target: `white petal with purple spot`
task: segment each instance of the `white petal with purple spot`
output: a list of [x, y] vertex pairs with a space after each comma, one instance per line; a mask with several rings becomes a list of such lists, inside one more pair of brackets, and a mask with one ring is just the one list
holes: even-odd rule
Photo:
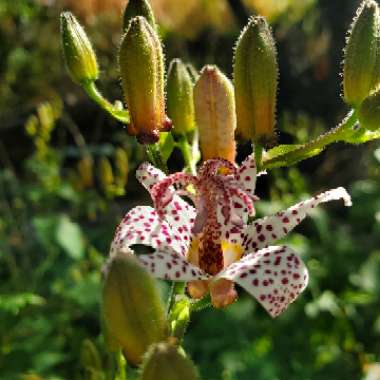
[[125, 216], [117, 228], [111, 245], [110, 254], [111, 256], [118, 250], [122, 250], [136, 244], [140, 244], [171, 252], [183, 253], [184, 247], [179, 239], [177, 240], [174, 233], [168, 223], [160, 219], [154, 209], [148, 206], [139, 206], [134, 208], [129, 212]]
[[257, 220], [252, 224], [246, 227], [242, 237], [241, 243], [247, 252], [260, 249], [267, 246], [271, 243], [285, 236], [304, 219], [309, 211], [321, 203], [325, 203], [334, 200], [343, 199], [346, 206], [351, 206], [351, 198], [345, 189], [341, 187], [324, 192], [308, 200], [299, 203], [285, 210], [279, 212], [274, 215], [265, 217]]
[[210, 279], [210, 276], [197, 267], [191, 264], [184, 258], [180, 255], [175, 253], [168, 254], [170, 253], [159, 251], [154, 252], [154, 253], [146, 255], [139, 255], [138, 258], [148, 271], [156, 278], [175, 281], [182, 281], [205, 280]]
[[257, 299], [260, 304], [265, 308], [272, 317], [276, 317], [286, 309], [306, 287], [308, 282], [308, 272], [306, 267], [302, 261], [294, 252], [291, 248], [284, 246], [271, 246], [254, 253], [249, 254], [239, 261], [232, 264], [218, 275], [217, 278], [226, 278], [238, 284]]
[[[174, 238], [182, 245], [182, 253], [185, 254], [188, 250], [191, 238], [191, 231], [196, 215], [196, 210], [179, 196], [175, 194], [165, 209], [165, 220], [168, 222], [172, 229], [174, 234]], [[163, 172], [149, 163], [146, 162], [141, 164], [136, 173], [136, 177], [149, 192], [155, 184], [167, 177]]]
[[238, 175], [237, 179], [240, 187], [252, 197], [254, 197], [256, 184], [257, 170], [253, 153], [245, 159], [241, 165], [238, 170]]

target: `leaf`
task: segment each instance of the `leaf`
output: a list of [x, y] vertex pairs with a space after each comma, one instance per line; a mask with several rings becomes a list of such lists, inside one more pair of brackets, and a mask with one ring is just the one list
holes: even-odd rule
[[173, 307], [170, 314], [169, 319], [170, 328], [173, 335], [179, 337], [183, 337], [190, 318], [190, 300], [185, 296], [184, 298], [176, 302]]
[[31, 293], [19, 293], [17, 294], [2, 295], [0, 298], [0, 310], [8, 312], [15, 315], [19, 314], [20, 310], [29, 305], [39, 306], [44, 304], [45, 300], [41, 297], [35, 294]]
[[306, 146], [297, 144], [293, 144], [291, 145], [280, 145], [276, 147], [271, 149], [265, 154], [263, 162], [263, 169], [277, 168], [278, 167], [289, 166], [307, 158], [313, 157], [321, 152], [325, 148], [316, 148], [305, 151], [303, 148]]
[[59, 218], [55, 236], [58, 244], [70, 257], [76, 260], [81, 259], [84, 254], [84, 239], [80, 227], [75, 223], [70, 220], [68, 216], [64, 215]]

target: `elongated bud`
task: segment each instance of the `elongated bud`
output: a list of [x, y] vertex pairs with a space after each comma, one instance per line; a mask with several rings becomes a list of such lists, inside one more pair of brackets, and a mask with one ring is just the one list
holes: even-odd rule
[[171, 63], [169, 67], [167, 83], [167, 101], [168, 115], [171, 119], [174, 127], [173, 132], [177, 134], [184, 134], [195, 129], [195, 119], [193, 97], [193, 82], [187, 69], [183, 62], [179, 59], [174, 59]]
[[72, 78], [75, 82], [82, 83], [88, 81], [93, 81], [97, 79], [99, 74], [96, 56], [93, 50], [91, 43], [82, 27], [73, 15], [69, 12], [63, 12], [61, 15], [61, 34], [64, 56], [68, 70]]
[[343, 82], [344, 98], [347, 103], [355, 107], [359, 106], [360, 104], [376, 86], [379, 78], [379, 74], [375, 72], [376, 62], [379, 47], [378, 45], [380, 21], [379, 18], [379, 10], [375, 1], [371, 0], [364, 0], [359, 8], [352, 24], [345, 51], [345, 56], [343, 72]]
[[234, 80], [237, 118], [237, 132], [242, 138], [249, 139], [264, 146], [273, 142], [274, 138], [274, 131], [278, 70], [275, 43], [269, 27], [266, 21], [263, 17], [253, 17], [242, 32], [237, 42], [234, 60]]
[[111, 164], [107, 158], [106, 157], [102, 157], [99, 162], [99, 179], [102, 190], [106, 193], [108, 193], [114, 182], [114, 177], [112, 168]]
[[127, 185], [128, 177], [129, 165], [128, 160], [128, 156], [125, 150], [121, 148], [117, 148], [115, 152], [115, 161], [116, 175], [115, 177], [116, 183], [119, 187], [123, 188]]
[[197, 372], [194, 365], [190, 359], [186, 357], [182, 349], [170, 343], [160, 343], [151, 347], [151, 348], [147, 354], [143, 365], [140, 380], [195, 380], [199, 379]]
[[156, 33], [145, 19], [144, 17], [139, 16], [132, 19], [129, 27], [123, 38], [120, 49], [119, 58], [120, 70], [125, 99], [131, 115], [131, 123], [128, 128], [129, 134], [136, 135], [139, 142], [143, 144], [158, 142], [160, 131], [167, 131], [171, 129], [171, 121], [166, 117], [165, 108], [164, 85], [164, 61], [161, 43]]
[[233, 162], [235, 158], [236, 144], [234, 137], [234, 133], [236, 126], [236, 120], [234, 94], [233, 86], [229, 79], [215, 66], [205, 66], [202, 70], [199, 78], [194, 87], [194, 101], [196, 120], [199, 130], [200, 145], [203, 160], [217, 157], [226, 159]]
[[136, 257], [131, 252], [118, 252], [107, 264], [103, 292], [103, 313], [106, 332], [122, 349], [127, 361], [135, 365], [140, 363], [143, 355], [151, 344], [161, 341], [166, 337], [167, 324], [163, 305], [153, 279], [141, 265]]
[[153, 29], [157, 30], [157, 27], [153, 11], [148, 0], [129, 0], [125, 9], [123, 17], [123, 24], [124, 30], [128, 29], [130, 21], [137, 16], [143, 16], [151, 26]]
[[358, 118], [361, 125], [365, 128], [372, 131], [376, 131], [380, 129], [380, 89], [369, 96], [364, 100], [360, 106], [358, 114]]

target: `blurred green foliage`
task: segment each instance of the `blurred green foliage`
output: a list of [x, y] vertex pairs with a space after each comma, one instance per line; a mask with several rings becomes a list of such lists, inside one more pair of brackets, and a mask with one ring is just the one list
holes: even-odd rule
[[[0, 351], [0, 378], [6, 380], [107, 379], [113, 370], [113, 359], [107, 355], [100, 332], [99, 307], [101, 272], [115, 226], [126, 211], [135, 205], [149, 202], [148, 197], [134, 179], [134, 168], [143, 158], [142, 152], [120, 127], [112, 123], [85, 99], [80, 89], [72, 86], [64, 69], [59, 45], [58, 16], [62, 3], [19, 0], [1, 0], [0, 5]], [[333, 147], [319, 157], [287, 170], [276, 170], [259, 179], [260, 215], [271, 213], [296, 202], [310, 193], [338, 185], [345, 185], [353, 196], [353, 208], [346, 210], [334, 205], [318, 209], [286, 241], [303, 256], [310, 271], [311, 282], [306, 292], [278, 319], [272, 321], [253, 300], [242, 293], [240, 300], [225, 311], [207, 310], [194, 314], [184, 346], [200, 368], [203, 380], [277, 380], [361, 379], [371, 363], [380, 362], [380, 145], [370, 144], [360, 148], [341, 146]], [[278, 42], [281, 75], [279, 96], [278, 139], [281, 143], [302, 142], [326, 129], [343, 115], [344, 110], [339, 98], [339, 64], [345, 34], [357, 2], [349, 0], [342, 2], [306, 1], [297, 14], [296, 1], [273, 15], [275, 36]], [[217, 63], [230, 74], [230, 52], [239, 30], [239, 21], [222, 24], [218, 18], [196, 29], [196, 33], [183, 33], [162, 16], [165, 9], [162, 5], [161, 18], [169, 59], [179, 56], [196, 64]], [[115, 56], [108, 52], [116, 48], [122, 20], [100, 16], [87, 24], [103, 71], [101, 83], [110, 98], [120, 97]], [[246, 0], [244, 4], [253, 13], [260, 2]], [[175, 152], [168, 166], [179, 168]], [[239, 158], [246, 156], [247, 148], [240, 146]], [[126, 162], [129, 167], [129, 181], [126, 193], [127, 176], [125, 170]], [[100, 166], [107, 167], [106, 174], [101, 175]], [[220, 11], [222, 16], [228, 7], [224, 5]]]

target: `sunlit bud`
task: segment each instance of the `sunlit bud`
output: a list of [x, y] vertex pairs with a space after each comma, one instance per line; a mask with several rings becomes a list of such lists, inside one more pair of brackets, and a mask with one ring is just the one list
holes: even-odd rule
[[132, 253], [123, 251], [118, 253], [110, 259], [106, 267], [103, 294], [103, 314], [106, 331], [109, 337], [122, 349], [127, 361], [135, 365], [141, 363], [143, 355], [151, 344], [158, 342], [166, 338], [167, 330], [167, 324], [163, 305], [153, 279], [141, 265], [138, 260]]
[[174, 59], [170, 64], [168, 73], [167, 84], [167, 101], [168, 115], [171, 119], [174, 127], [173, 132], [177, 134], [184, 134], [191, 131], [195, 128], [195, 121], [193, 97], [193, 83], [189, 73], [183, 62], [179, 59]]
[[154, 14], [148, 0], [129, 0], [125, 9], [123, 17], [123, 21], [124, 31], [128, 28], [130, 22], [134, 17], [139, 16], [143, 16], [152, 27], [153, 29], [157, 29]]
[[128, 160], [128, 156], [125, 150], [121, 148], [117, 148], [115, 152], [115, 163], [116, 173], [115, 178], [117, 185], [123, 188], [127, 185], [128, 177], [129, 165]]
[[85, 379], [92, 380], [101, 380], [102, 370], [102, 365], [100, 355], [96, 347], [92, 341], [86, 338], [82, 343], [80, 354], [80, 361], [85, 373]]
[[375, 131], [380, 129], [380, 89], [369, 96], [364, 100], [360, 106], [358, 114], [358, 118], [361, 126], [371, 131]]
[[254, 142], [265, 146], [272, 143], [274, 139], [274, 133], [278, 69], [275, 44], [271, 31], [266, 21], [263, 17], [252, 17], [249, 22], [242, 32], [237, 42], [236, 47], [234, 61], [234, 80], [237, 118], [237, 133], [244, 139], [250, 139]]
[[375, 1], [371, 0], [365, 0], [361, 4], [353, 21], [352, 26], [347, 39], [347, 44], [345, 50], [345, 55], [343, 73], [343, 82], [344, 98], [347, 103], [355, 107], [359, 106], [362, 101], [368, 96], [371, 90], [375, 88], [379, 79], [379, 74], [375, 72], [378, 47], [379, 31], [380, 24], [378, 7]]
[[77, 166], [78, 172], [81, 180], [81, 184], [82, 184], [84, 188], [92, 187], [93, 185], [93, 161], [92, 157], [88, 154], [87, 154], [78, 162]]
[[111, 164], [107, 158], [106, 157], [102, 157], [99, 162], [99, 179], [102, 190], [106, 193], [108, 193], [108, 192], [113, 185], [114, 181], [114, 177], [112, 168]]
[[173, 344], [168, 342], [169, 343], [160, 343], [152, 346], [144, 359], [140, 380], [195, 380], [199, 379], [195, 366], [189, 358], [188, 359], [181, 348], [177, 347]]
[[139, 16], [132, 19], [129, 27], [122, 40], [119, 55], [119, 63], [121, 76], [125, 99], [131, 115], [131, 123], [128, 128], [129, 134], [136, 135], [139, 142], [143, 144], [150, 144], [158, 141], [160, 131], [167, 131], [171, 129], [172, 122], [167, 117], [165, 111], [164, 80], [164, 61], [161, 43], [156, 33], [143, 16]]
[[95, 53], [94, 52], [91, 43], [82, 27], [73, 15], [69, 12], [63, 12], [61, 15], [61, 31], [62, 45], [65, 59], [68, 70], [73, 80], [79, 83], [96, 80], [98, 77], [98, 67]]
[[194, 87], [194, 101], [196, 120], [199, 131], [200, 145], [203, 160], [217, 157], [226, 159], [233, 162], [235, 158], [236, 145], [234, 137], [234, 133], [236, 126], [236, 118], [233, 86], [228, 78], [215, 66], [205, 66], [202, 70], [199, 78]]

